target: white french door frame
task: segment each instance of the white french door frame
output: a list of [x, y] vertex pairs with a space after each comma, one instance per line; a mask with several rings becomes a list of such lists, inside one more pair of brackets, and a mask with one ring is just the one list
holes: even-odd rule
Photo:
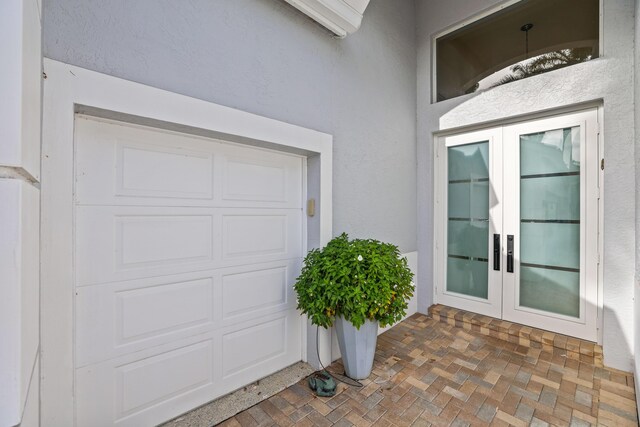
[[[559, 324], [563, 334], [593, 341], [597, 340], [598, 294], [598, 199], [599, 191], [597, 110], [592, 110], [554, 117], [536, 120], [504, 127], [504, 138], [515, 143], [505, 145], [504, 158], [505, 170], [504, 191], [505, 204], [512, 206], [513, 215], [504, 215], [504, 235], [515, 235], [514, 250], [514, 273], [505, 273], [503, 281], [503, 319], [535, 326], [542, 329], [551, 330], [557, 329]], [[580, 297], [578, 318], [538, 310], [520, 305], [520, 189], [520, 150], [519, 137], [521, 135], [577, 126], [580, 130]]]
[[436, 148], [436, 160], [435, 177], [443, 180], [438, 187], [440, 197], [436, 197], [435, 206], [436, 212], [434, 224], [442, 224], [434, 229], [436, 245], [434, 271], [436, 275], [435, 288], [437, 302], [447, 305], [455, 305], [457, 300], [464, 299], [466, 308], [470, 311], [493, 317], [500, 317], [502, 308], [502, 292], [495, 284], [502, 272], [492, 270], [491, 265], [493, 261], [492, 249], [488, 238], [487, 245], [489, 258], [488, 263], [488, 296], [486, 300], [466, 295], [449, 293], [446, 289], [447, 257], [446, 244], [448, 232], [447, 195], [446, 177], [448, 177], [448, 165], [446, 159], [447, 148], [481, 142], [488, 142], [489, 152], [489, 172], [490, 178], [489, 199], [489, 226], [488, 235], [499, 234], [502, 220], [502, 207], [500, 197], [500, 192], [492, 191], [491, 184], [501, 185], [502, 169], [502, 132], [494, 128], [450, 136], [443, 137]]
[[[599, 125], [602, 113], [600, 107], [593, 107], [571, 112], [561, 111], [552, 116], [530, 118], [501, 124], [497, 123], [481, 130], [468, 130], [434, 135], [434, 302], [461, 308], [469, 311], [549, 330], [592, 341], [601, 342], [602, 318], [602, 270], [600, 262], [602, 219], [602, 172], [600, 166], [603, 150]], [[580, 127], [581, 148], [580, 157], [580, 317], [576, 318], [519, 306], [520, 232], [520, 186], [519, 135], [569, 127]], [[490, 216], [488, 245], [492, 243], [494, 233], [500, 234], [501, 271], [493, 271], [493, 247], [488, 247], [489, 293], [488, 300], [446, 292], [447, 252], [447, 184], [448, 180], [447, 151], [448, 147], [489, 140], [490, 178]], [[514, 273], [507, 273], [506, 235], [515, 235], [514, 250]], [[507, 214], [508, 204], [512, 212]]]

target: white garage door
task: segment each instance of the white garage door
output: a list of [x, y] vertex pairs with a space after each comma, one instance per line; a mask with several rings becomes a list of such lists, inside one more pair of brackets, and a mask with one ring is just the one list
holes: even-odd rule
[[165, 131], [79, 117], [76, 124], [75, 253], [75, 349], [77, 426], [143, 426], [156, 424], [301, 360], [301, 321], [296, 309], [292, 285], [300, 269], [303, 246], [302, 197], [303, 158], [296, 156]]

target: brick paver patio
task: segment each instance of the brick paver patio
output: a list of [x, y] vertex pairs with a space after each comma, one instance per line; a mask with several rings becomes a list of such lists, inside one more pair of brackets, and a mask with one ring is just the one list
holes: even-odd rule
[[[302, 381], [224, 422], [223, 426], [269, 426], [273, 425], [328, 426], [424, 426], [497, 426], [556, 425], [586, 426], [591, 425], [624, 426], [638, 426], [633, 377], [628, 373], [601, 367], [568, 357], [565, 349], [554, 348], [549, 351], [539, 348], [528, 347], [434, 320], [422, 314], [416, 314], [380, 336], [373, 372], [362, 389], [339, 384], [337, 394], [331, 398], [316, 397]], [[329, 369], [335, 372], [342, 372], [342, 366], [337, 361]]]

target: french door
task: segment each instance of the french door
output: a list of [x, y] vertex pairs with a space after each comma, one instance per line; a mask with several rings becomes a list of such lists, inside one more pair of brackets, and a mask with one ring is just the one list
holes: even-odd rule
[[597, 116], [596, 109], [582, 112], [438, 138], [436, 150], [436, 209], [435, 216], [436, 260], [436, 302], [470, 311], [593, 341], [597, 340], [598, 274], [598, 225], [599, 167]]

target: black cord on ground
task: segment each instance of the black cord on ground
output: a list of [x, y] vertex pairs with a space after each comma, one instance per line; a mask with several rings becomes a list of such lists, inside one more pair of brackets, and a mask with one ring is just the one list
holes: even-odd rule
[[322, 364], [319, 354], [319, 325], [316, 328], [316, 349], [318, 361], [323, 370], [328, 374], [332, 376], [339, 381], [345, 384], [355, 387], [363, 387], [363, 384], [358, 381], [347, 376], [346, 373], [342, 375], [331, 372]]

